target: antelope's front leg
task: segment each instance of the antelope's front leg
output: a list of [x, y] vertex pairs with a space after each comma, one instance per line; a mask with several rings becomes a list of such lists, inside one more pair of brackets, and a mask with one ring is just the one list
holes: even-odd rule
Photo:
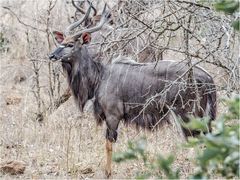
[[116, 142], [118, 134], [117, 131], [119, 123], [121, 118], [120, 117], [121, 113], [120, 115], [118, 108], [115, 107], [118, 107], [113, 105], [111, 106], [110, 106], [105, 114], [106, 118], [106, 123], [107, 127], [106, 132], [106, 147], [107, 159], [105, 173], [107, 178], [109, 178], [111, 176], [111, 172], [112, 156], [112, 145], [115, 141]]
[[[112, 150], [113, 150], [112, 146], [113, 142], [116, 142], [117, 138], [117, 129], [119, 121], [120, 120], [115, 120], [117, 121], [107, 121], [106, 139], [106, 149], [107, 159], [105, 173], [107, 178], [109, 178], [111, 176], [111, 172], [112, 168], [111, 170], [112, 158]], [[110, 118], [113, 119], [115, 118]]]
[[110, 142], [107, 138], [106, 143], [106, 151], [107, 159], [105, 173], [105, 174], [108, 179], [111, 175], [111, 168], [112, 154], [112, 142]]

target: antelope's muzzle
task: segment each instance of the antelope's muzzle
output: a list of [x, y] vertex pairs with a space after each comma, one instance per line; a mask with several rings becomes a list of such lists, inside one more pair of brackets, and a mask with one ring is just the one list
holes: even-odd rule
[[62, 58], [62, 51], [64, 48], [64, 46], [61, 46], [59, 47], [55, 50], [49, 55], [49, 59], [54, 61], [59, 60]]

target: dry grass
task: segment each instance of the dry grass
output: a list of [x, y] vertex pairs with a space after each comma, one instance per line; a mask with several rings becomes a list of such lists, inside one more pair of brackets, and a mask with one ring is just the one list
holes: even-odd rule
[[[32, 93], [30, 72], [26, 69], [25, 71], [22, 70], [28, 62], [23, 63], [16, 61], [14, 65], [8, 66], [11, 61], [8, 56], [5, 56], [5, 64], [1, 63], [1, 75], [0, 116], [0, 162], [15, 160], [23, 161], [27, 166], [24, 174], [13, 177], [40, 179], [41, 178], [104, 178], [105, 152], [105, 127], [96, 127], [95, 121], [91, 114], [87, 112], [83, 114], [80, 113], [72, 98], [62, 105], [51, 115], [47, 115], [43, 122], [39, 122], [35, 120], [36, 104], [36, 100]], [[153, 133], [145, 132], [137, 132], [135, 128], [120, 126], [118, 142], [114, 146], [114, 152], [126, 150], [128, 140], [135, 140], [146, 134], [148, 142], [148, 151], [151, 159], [156, 154], [160, 153], [164, 155], [171, 153], [175, 153], [177, 159], [174, 168], [180, 168], [182, 177], [185, 177], [194, 170], [190, 159], [193, 157], [194, 152], [190, 152], [182, 148], [181, 144], [183, 140], [172, 126], [165, 124], [161, 130]], [[139, 171], [144, 170], [142, 162], [130, 161], [125, 163], [113, 165], [113, 178], [128, 178], [133, 177]], [[21, 82], [14, 80], [19, 78], [19, 76], [23, 76], [27, 79]], [[0, 174], [0, 177], [9, 179], [13, 176]]]
[[[89, 113], [80, 114], [77, 109], [72, 98], [41, 123], [35, 121], [29, 116], [25, 116], [23, 109], [24, 103], [20, 104], [6, 106], [1, 113], [1, 143], [0, 147], [1, 155], [1, 162], [12, 160], [20, 160], [26, 163], [27, 167], [25, 173], [19, 177], [24, 178], [51, 178], [55, 177], [99, 178], [104, 178], [105, 150], [104, 126], [97, 128], [95, 124], [94, 119]], [[122, 125], [119, 129], [119, 136], [118, 141], [114, 146], [114, 151], [122, 151], [126, 149], [127, 141], [137, 139], [143, 135], [147, 136], [149, 156], [153, 157], [155, 153], [160, 153], [164, 155], [171, 153], [175, 154], [177, 159], [174, 168], [180, 168], [182, 177], [185, 177], [194, 170], [190, 159], [193, 157], [194, 151], [184, 149], [181, 145], [182, 140], [172, 126], [165, 124], [159, 132], [150, 133], [146, 132], [137, 132], [132, 127], [127, 128]], [[131, 161], [121, 164], [114, 164], [113, 178], [119, 178], [134, 177], [134, 174], [138, 171], [144, 170], [143, 164], [135, 161]], [[3, 175], [4, 179], [9, 175]]]
[[[13, 66], [7, 69], [5, 65], [0, 66], [6, 80], [1, 79], [0, 112], [0, 162], [15, 160], [23, 161], [27, 166], [24, 174], [16, 177], [25, 178], [84, 178], [104, 178], [105, 152], [105, 126], [100, 127], [96, 127], [95, 121], [91, 114], [87, 112], [81, 115], [72, 97], [58, 108], [54, 113], [47, 115], [43, 122], [39, 122], [35, 120], [36, 104], [35, 99], [31, 92], [30, 80], [26, 80], [22, 82], [17, 82], [14, 80], [19, 74], [9, 73], [15, 70], [19, 70], [15, 67], [23, 67], [19, 63], [18, 66]], [[182, 177], [185, 177], [195, 169], [191, 162], [194, 153], [193, 150], [185, 149], [180, 145], [184, 141], [173, 126], [166, 124], [157, 132], [152, 133], [139, 131], [138, 133], [133, 127], [125, 127], [121, 124], [119, 128], [119, 137], [117, 142], [114, 146], [114, 152], [126, 150], [128, 140], [135, 140], [144, 135], [147, 135], [149, 157], [153, 158], [155, 154], [160, 154], [165, 155], [172, 153], [176, 155], [176, 162], [173, 167], [180, 169]], [[142, 162], [131, 161], [121, 164], [113, 164], [113, 178], [128, 178], [133, 177], [139, 171], [144, 170]], [[12, 176], [0, 174], [1, 178], [12, 178]]]

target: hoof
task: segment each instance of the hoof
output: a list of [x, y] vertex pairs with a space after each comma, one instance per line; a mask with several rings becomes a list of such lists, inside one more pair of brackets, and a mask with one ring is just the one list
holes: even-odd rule
[[105, 170], [105, 172], [106, 178], [110, 178], [111, 176], [111, 170]]

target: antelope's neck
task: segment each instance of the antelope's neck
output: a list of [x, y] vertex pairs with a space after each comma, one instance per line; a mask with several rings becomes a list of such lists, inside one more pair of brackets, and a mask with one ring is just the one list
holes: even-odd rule
[[80, 110], [82, 111], [87, 100], [91, 99], [93, 98], [102, 78], [104, 68], [103, 68], [102, 64], [94, 61], [88, 56], [82, 56], [81, 59], [77, 59], [72, 65], [71, 73], [70, 74], [68, 73], [69, 84], [76, 101], [79, 105]]
[[91, 89], [89, 93], [90, 99], [93, 98], [94, 95], [96, 91], [97, 90], [103, 75], [104, 68], [102, 64], [94, 61], [92, 59], [90, 65], [91, 66], [89, 66], [87, 75], [88, 77], [89, 89]]

